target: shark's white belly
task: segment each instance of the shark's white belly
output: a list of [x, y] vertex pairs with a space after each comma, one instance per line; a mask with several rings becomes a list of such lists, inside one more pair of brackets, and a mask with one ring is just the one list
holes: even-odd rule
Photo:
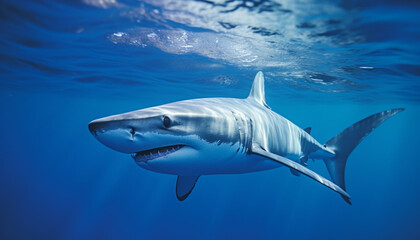
[[254, 154], [248, 154], [242, 151], [241, 150], [237, 143], [233, 145], [229, 144], [208, 144], [200, 151], [198, 156], [193, 160], [183, 160], [183, 155], [195, 154], [194, 150], [187, 148], [179, 151], [167, 158], [156, 159], [146, 162], [136, 162], [141, 167], [153, 171], [163, 173], [184, 176], [194, 176], [220, 174], [235, 174], [246, 173], [265, 170], [276, 168], [281, 166], [280, 164]]

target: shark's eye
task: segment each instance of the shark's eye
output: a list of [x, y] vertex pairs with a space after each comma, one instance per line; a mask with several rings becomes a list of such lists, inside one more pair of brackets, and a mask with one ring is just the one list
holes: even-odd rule
[[164, 115], [163, 121], [163, 125], [167, 128], [169, 128], [171, 124], [171, 119], [169, 117], [165, 116]]

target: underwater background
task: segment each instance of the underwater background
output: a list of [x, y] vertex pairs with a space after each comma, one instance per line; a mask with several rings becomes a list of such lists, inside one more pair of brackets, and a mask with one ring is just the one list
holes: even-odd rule
[[[420, 239], [420, 184], [419, 171], [420, 126], [420, 1], [292, 1], [210, 0], [188, 1], [162, 0], [131, 1], [127, 0], [35, 0], [3, 1], [0, 13], [0, 239]], [[185, 99], [208, 97], [225, 97], [246, 98], [255, 75], [260, 70], [265, 73], [267, 102], [273, 110], [303, 128], [310, 126], [314, 137], [322, 143], [357, 121], [380, 111], [401, 107], [407, 109], [387, 121], [367, 137], [350, 155], [346, 170], [346, 185], [354, 205], [347, 205], [339, 195], [309, 178], [293, 176], [286, 167], [248, 174], [202, 176], [188, 199], [180, 203], [175, 196], [176, 176], [154, 173], [138, 167], [129, 155], [116, 152], [97, 142], [88, 130], [87, 124], [97, 118]], [[329, 176], [323, 163], [309, 161], [309, 167], [324, 176]]]

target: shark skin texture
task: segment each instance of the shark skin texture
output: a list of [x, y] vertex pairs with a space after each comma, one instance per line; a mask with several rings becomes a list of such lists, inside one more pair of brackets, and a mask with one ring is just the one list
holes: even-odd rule
[[[113, 150], [132, 155], [137, 165], [145, 169], [161, 173], [177, 175], [176, 193], [178, 200], [183, 201], [190, 195], [200, 175], [229, 174], [236, 174], [267, 170], [283, 166], [288, 167], [293, 175], [305, 175], [340, 194], [347, 203], [351, 204], [349, 194], [345, 191], [344, 175], [347, 158], [356, 146], [373, 130], [390, 117], [404, 110], [403, 108], [389, 110], [374, 114], [350, 126], [324, 144], [320, 143], [311, 136], [311, 128], [302, 129], [270, 109], [265, 100], [264, 77], [262, 72], [257, 72], [249, 95], [246, 99], [226, 98], [204, 98], [181, 101], [102, 118], [92, 121], [88, 127], [93, 136], [100, 142]], [[331, 181], [307, 168], [307, 159], [323, 160], [328, 170]]]

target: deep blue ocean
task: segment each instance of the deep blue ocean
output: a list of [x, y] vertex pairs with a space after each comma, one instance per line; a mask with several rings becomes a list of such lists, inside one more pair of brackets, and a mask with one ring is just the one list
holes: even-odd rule
[[[420, 179], [419, 175], [420, 119], [420, 1], [379, 1], [207, 0], [187, 1], [165, 0], [14, 0], [1, 0], [0, 16], [0, 239], [420, 239]], [[248, 174], [202, 176], [188, 199], [180, 203], [175, 196], [176, 176], [156, 173], [138, 167], [129, 155], [114, 151], [97, 142], [88, 129], [88, 123], [97, 118], [181, 100], [205, 97], [247, 97], [257, 70], [265, 73], [267, 102], [273, 110], [303, 128], [310, 126], [314, 137], [323, 143], [357, 121], [378, 112], [403, 106], [406, 110], [389, 119], [369, 135], [350, 155], [346, 169], [346, 183], [353, 205], [347, 205], [339, 195], [305, 176], [295, 177], [286, 167]], [[328, 173], [322, 161], [309, 161], [309, 167], [327, 178]]]

